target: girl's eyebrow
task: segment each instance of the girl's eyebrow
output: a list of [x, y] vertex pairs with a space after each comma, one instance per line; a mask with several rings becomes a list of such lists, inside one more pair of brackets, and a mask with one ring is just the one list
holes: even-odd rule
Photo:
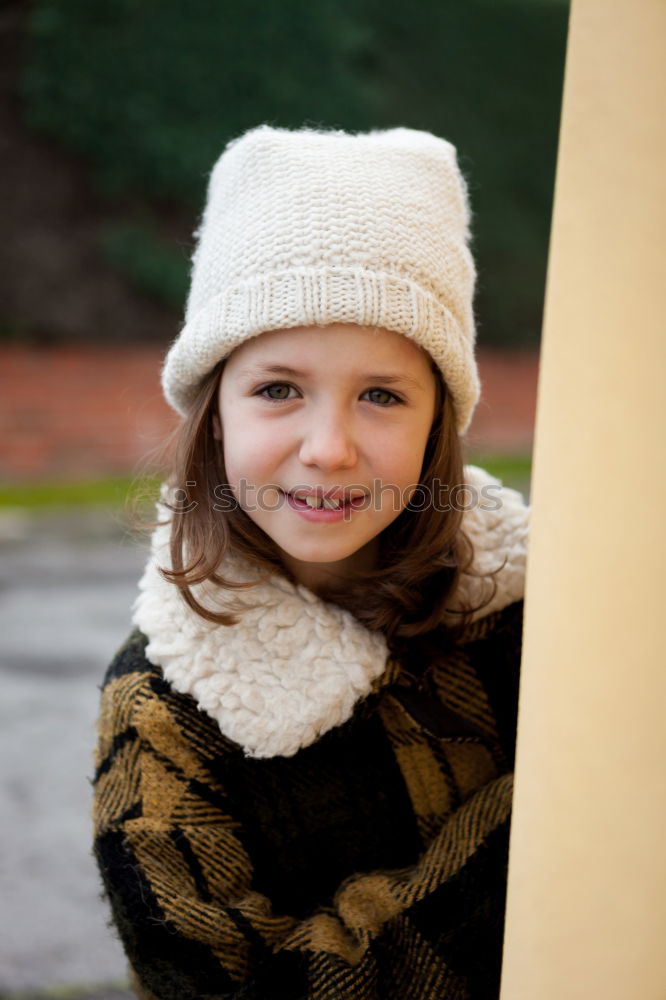
[[378, 382], [384, 384], [403, 384], [407, 386], [418, 388], [423, 388], [422, 383], [417, 379], [404, 373], [392, 374], [384, 373], [386, 374], [369, 374], [364, 377], [364, 381], [371, 382]]
[[260, 377], [271, 374], [280, 375], [297, 378], [298, 377], [307, 377], [306, 373], [283, 365], [258, 365], [240, 369], [239, 375], [249, 377]]
[[[285, 376], [291, 378], [308, 378], [310, 373], [282, 365], [277, 364], [273, 365], [261, 365], [240, 369], [239, 375], [246, 377], [263, 377], [267, 375]], [[422, 390], [423, 386], [419, 380], [403, 373], [394, 374], [384, 373], [369, 373], [358, 376], [358, 380], [364, 382], [371, 383], [375, 382], [390, 385], [402, 384]]]

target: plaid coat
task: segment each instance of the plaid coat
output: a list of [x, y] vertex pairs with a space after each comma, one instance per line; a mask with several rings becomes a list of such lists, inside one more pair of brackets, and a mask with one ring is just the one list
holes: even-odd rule
[[[384, 660], [381, 671], [366, 670], [366, 694], [355, 699], [346, 719], [298, 726], [313, 715], [308, 704], [292, 718], [299, 738], [277, 753], [229, 736], [228, 718], [237, 719], [239, 691], [267, 729], [271, 699], [257, 700], [255, 691], [224, 686], [216, 710], [200, 662], [187, 684], [181, 671], [195, 633], [179, 649], [177, 670], [160, 651], [159, 636], [135, 631], [113, 661], [103, 685], [95, 779], [95, 855], [139, 996], [161, 1000], [208, 998], [254, 1000], [490, 1000], [499, 994], [523, 602], [500, 583], [500, 605], [472, 623], [457, 643], [446, 645], [428, 662]], [[178, 636], [188, 635], [189, 624], [178, 623]], [[326, 618], [316, 628], [326, 637]]]

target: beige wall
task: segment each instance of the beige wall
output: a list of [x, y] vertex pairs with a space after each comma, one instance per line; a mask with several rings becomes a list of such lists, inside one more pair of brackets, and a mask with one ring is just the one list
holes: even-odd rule
[[566, 74], [538, 407], [533, 486], [534, 515], [528, 574], [525, 636], [502, 1000], [664, 1000], [666, 996], [666, 336], [666, 0], [573, 0]]

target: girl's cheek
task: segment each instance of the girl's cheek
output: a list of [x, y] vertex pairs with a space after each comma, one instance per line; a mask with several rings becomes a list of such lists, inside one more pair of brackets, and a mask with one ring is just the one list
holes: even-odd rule
[[278, 450], [274, 442], [266, 439], [246, 428], [243, 432], [225, 439], [225, 466], [229, 478], [260, 474], [264, 470], [275, 464]]
[[408, 470], [417, 460], [417, 453], [421, 443], [417, 434], [410, 430], [408, 433], [390, 434], [380, 439], [375, 439], [375, 454], [380, 465], [387, 468]]

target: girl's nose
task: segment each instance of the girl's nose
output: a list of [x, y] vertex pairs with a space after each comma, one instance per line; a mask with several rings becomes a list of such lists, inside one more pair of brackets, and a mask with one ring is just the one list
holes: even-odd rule
[[302, 440], [299, 456], [304, 466], [317, 467], [323, 471], [330, 472], [340, 469], [353, 468], [357, 461], [357, 452], [353, 434], [342, 420], [330, 417], [325, 420], [313, 420]]

